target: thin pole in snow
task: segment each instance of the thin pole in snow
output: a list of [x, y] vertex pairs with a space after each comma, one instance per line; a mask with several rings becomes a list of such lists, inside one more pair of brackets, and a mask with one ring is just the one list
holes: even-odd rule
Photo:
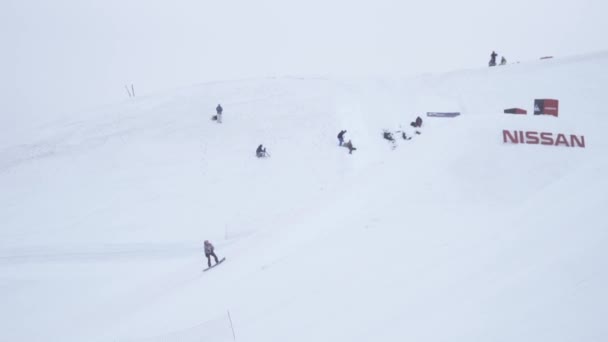
[[132, 93], [131, 91], [133, 97], [135, 97], [135, 93], [133, 83], [131, 86]]
[[231, 316], [229, 310], [227, 310], [231, 328], [233, 335], [233, 341], [236, 341], [235, 332], [234, 330], [232, 321]]
[[131, 93], [127, 85], [125, 85], [125, 88], [130, 98], [131, 97], [132, 97]]

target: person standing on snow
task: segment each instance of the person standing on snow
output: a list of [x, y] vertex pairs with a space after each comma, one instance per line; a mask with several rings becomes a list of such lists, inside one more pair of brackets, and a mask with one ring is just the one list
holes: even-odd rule
[[222, 122], [222, 115], [223, 109], [221, 105], [219, 103], [218, 106], [216, 108], [217, 118], [217, 122], [220, 123]]
[[345, 130], [341, 130], [343, 131], [340, 131], [337, 137], [339, 141], [339, 146], [342, 146], [344, 142], [344, 135], [347, 131]]
[[496, 66], [496, 59], [497, 55], [495, 51], [493, 51], [491, 55], [491, 59], [489, 63], [489, 67]]
[[211, 267], [211, 256], [215, 259], [215, 263], [217, 266], [218, 262], [218, 258], [214, 252], [214, 246], [207, 240], [205, 240], [204, 243], [204, 249], [205, 255], [208, 260], [208, 267]]

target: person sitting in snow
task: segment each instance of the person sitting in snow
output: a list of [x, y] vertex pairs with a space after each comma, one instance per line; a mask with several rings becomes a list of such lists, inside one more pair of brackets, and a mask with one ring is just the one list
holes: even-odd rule
[[507, 63], [507, 61], [505, 57], [503, 56], [501, 59], [500, 65], [506, 65]]
[[217, 265], [219, 263], [218, 258], [215, 253], [214, 250], [214, 246], [207, 240], [205, 240], [204, 243], [204, 249], [205, 255], [208, 260], [208, 267], [211, 267], [211, 258], [212, 256], [215, 260], [215, 264]]
[[344, 135], [347, 131], [345, 130], [341, 130], [343, 131], [340, 131], [337, 137], [339, 141], [339, 146], [343, 146], [342, 145], [344, 141]]
[[343, 145], [345, 147], [349, 149], [349, 154], [353, 154], [352, 153], [353, 150], [357, 150], [357, 148], [353, 147], [353, 145], [350, 139], [348, 142]]
[[261, 143], [256, 150], [256, 155], [259, 159], [260, 158], [266, 157], [267, 153], [266, 152], [266, 147], [265, 149]]
[[385, 130], [383, 133], [383, 138], [392, 142], [394, 142], [394, 137], [393, 139], [392, 133], [389, 133], [391, 132]]
[[421, 127], [422, 123], [422, 120], [420, 116], [418, 116], [415, 121], [411, 122], [411, 126], [416, 128], [417, 127]]

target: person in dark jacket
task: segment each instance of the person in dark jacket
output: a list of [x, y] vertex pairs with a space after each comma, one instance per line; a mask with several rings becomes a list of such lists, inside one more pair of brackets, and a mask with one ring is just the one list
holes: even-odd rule
[[345, 147], [349, 149], [349, 154], [352, 154], [352, 151], [357, 150], [357, 148], [353, 147], [353, 145], [350, 139], [348, 142], [343, 145]]
[[416, 127], [421, 127], [423, 122], [422, 118], [419, 116], [418, 116], [415, 121], [416, 125]]
[[344, 130], [341, 130], [343, 131], [340, 131], [338, 135], [337, 136], [337, 137], [339, 141], [339, 146], [343, 146], [342, 145], [344, 142], [344, 134], [348, 131]]
[[208, 260], [208, 267], [211, 267], [211, 258], [212, 256], [215, 260], [215, 263], [217, 266], [218, 262], [218, 258], [215, 253], [214, 250], [214, 246], [207, 240], [205, 240], [204, 243], [204, 249], [205, 255]]
[[491, 55], [491, 59], [489, 63], [489, 66], [496, 66], [496, 59], [497, 55], [495, 51], [493, 51]]
[[393, 139], [392, 133], [391, 133], [388, 131], [384, 131], [383, 134], [383, 138], [392, 142], [394, 142], [394, 137]]
[[261, 143], [256, 150], [256, 155], [259, 159], [260, 158], [266, 157], [266, 147], [265, 149]]
[[216, 108], [216, 119], [218, 123], [221, 123], [222, 121], [222, 115], [223, 109], [221, 105], [219, 103], [218, 106]]
[[507, 63], [507, 61], [505, 57], [503, 55], [501, 59], [500, 65], [506, 65]]

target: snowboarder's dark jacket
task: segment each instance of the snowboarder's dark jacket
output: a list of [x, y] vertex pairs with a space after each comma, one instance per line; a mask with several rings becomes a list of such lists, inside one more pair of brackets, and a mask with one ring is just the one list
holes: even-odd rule
[[216, 107], [216, 111], [218, 115], [219, 113], [221, 116], [223, 109], [221, 106], [222, 105], [217, 104], [219, 105]]
[[205, 242], [204, 246], [205, 252], [206, 255], [210, 255], [210, 254], [214, 253], [214, 246], [209, 242]]
[[340, 131], [337, 137], [339, 138], [337, 139], [343, 139], [344, 134], [348, 131], [344, 130], [341, 130], [343, 131]]
[[384, 139], [391, 141], [394, 141], [394, 138], [393, 138], [391, 133], [387, 131], [386, 130], [383, 134]]

